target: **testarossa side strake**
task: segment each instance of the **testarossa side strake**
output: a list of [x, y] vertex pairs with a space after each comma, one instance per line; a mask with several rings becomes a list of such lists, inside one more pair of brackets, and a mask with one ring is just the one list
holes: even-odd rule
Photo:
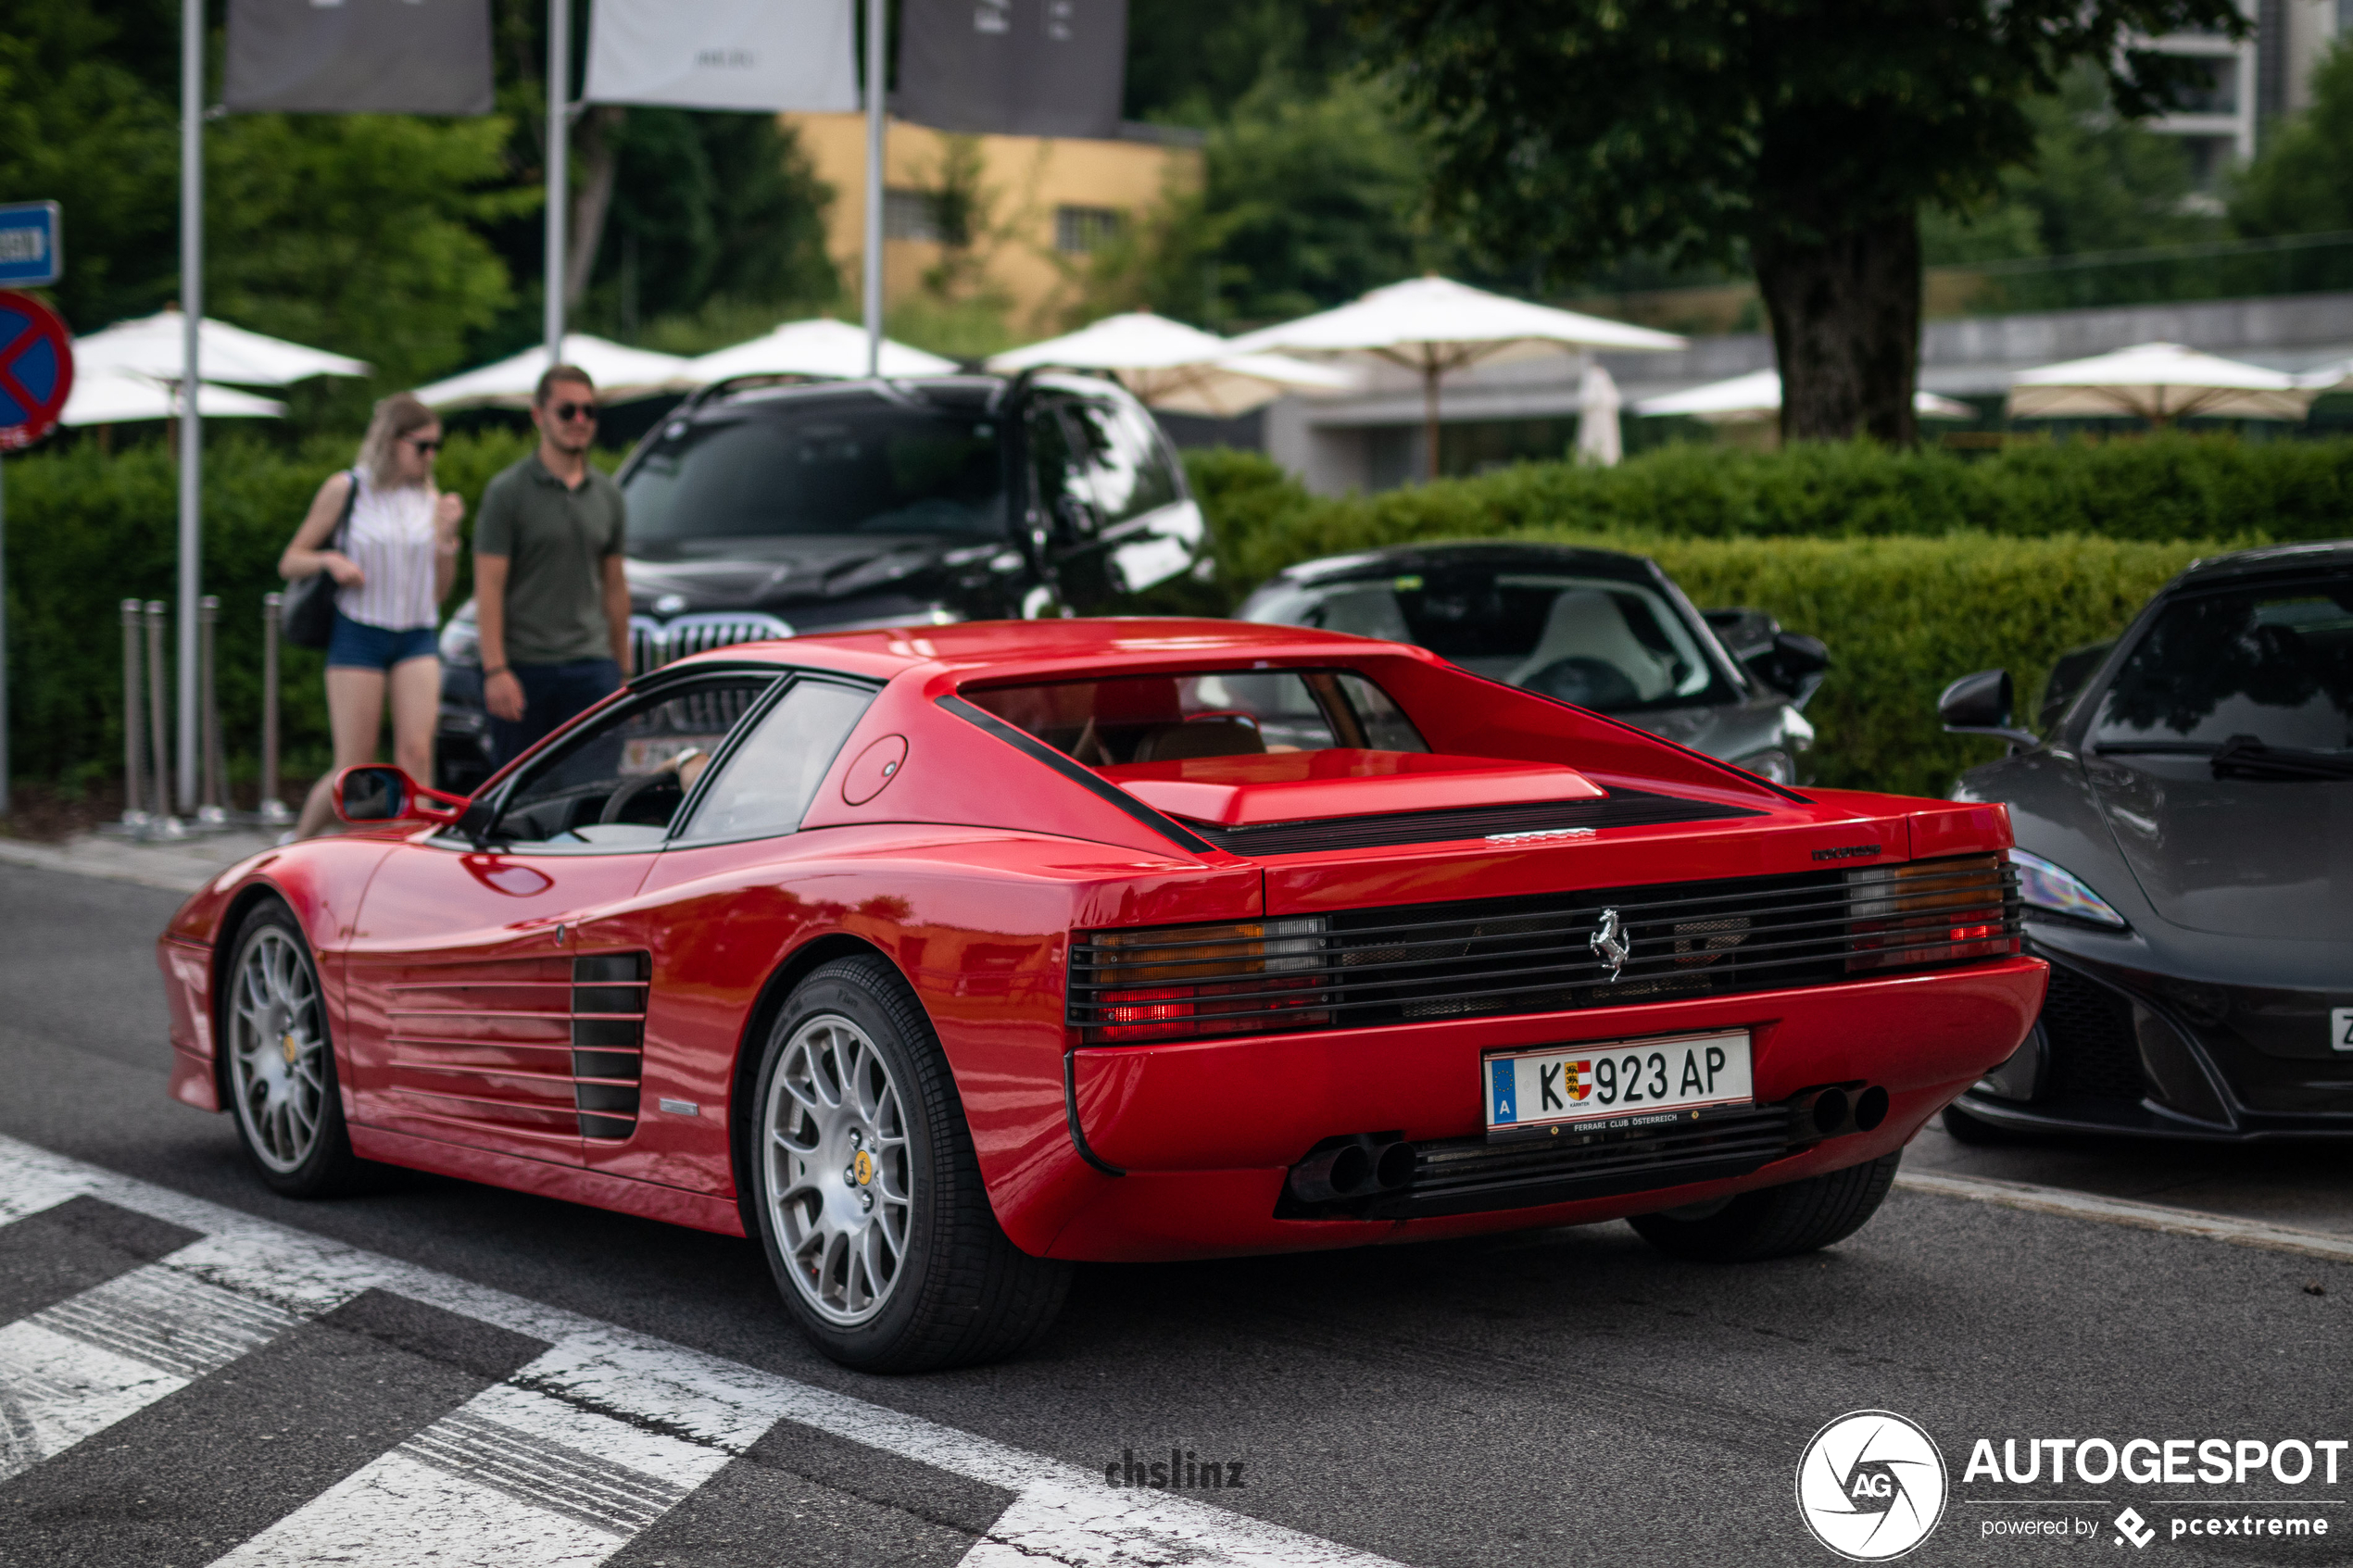
[[644, 676], [461, 802], [437, 799], [387, 769], [352, 770], [340, 787], [354, 831], [260, 855], [188, 900], [161, 939], [178, 1098], [231, 1113], [260, 1175], [283, 1193], [329, 1193], [363, 1160], [409, 1166], [759, 1239], [802, 1329], [848, 1364], [908, 1371], [1005, 1355], [1044, 1332], [1074, 1261], [1170, 1260], [1408, 1240], [1626, 1217], [1668, 1252], [1732, 1261], [1825, 1246], [1868, 1220], [1920, 1123], [2018, 1047], [2041, 1003], [2045, 966], [2023, 955], [2004, 808], [1778, 786], [1608, 719], [1465, 673], [1418, 648], [1296, 628], [1188, 621], [1059, 621], [869, 632], [729, 647]]

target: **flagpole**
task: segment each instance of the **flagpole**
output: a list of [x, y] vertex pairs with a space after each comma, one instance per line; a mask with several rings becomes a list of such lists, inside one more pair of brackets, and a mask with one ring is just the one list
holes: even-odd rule
[[883, 272], [886, 124], [886, 0], [866, 0], [866, 66], [865, 72], [867, 123], [863, 273], [863, 317], [867, 338], [867, 375], [879, 377], [883, 332]]
[[561, 362], [565, 325], [566, 204], [568, 199], [569, 45], [570, 0], [549, 0], [547, 83], [547, 131], [545, 242], [546, 260], [544, 336], [549, 367]]
[[[205, 54], [203, 0], [182, 0], [181, 286], [183, 340], [183, 364], [181, 389], [178, 517], [177, 692], [178, 731], [174, 773], [180, 812], [194, 812], [197, 790], [197, 603], [201, 575], [200, 483], [199, 339], [203, 309], [203, 205], [202, 130]], [[172, 815], [169, 802], [158, 802], [161, 815]]]

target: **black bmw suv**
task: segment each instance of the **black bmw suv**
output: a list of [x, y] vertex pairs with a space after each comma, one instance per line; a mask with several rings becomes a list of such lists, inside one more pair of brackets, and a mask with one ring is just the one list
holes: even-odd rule
[[[1126, 596], [1197, 567], [1206, 531], [1174, 450], [1144, 408], [1114, 383], [1073, 374], [969, 376], [787, 384], [753, 377], [700, 391], [639, 443], [615, 476], [626, 499], [633, 664], [638, 672], [715, 646], [808, 633], [1116, 611]], [[472, 601], [455, 613], [440, 638], [445, 679], [435, 752], [440, 787], [469, 794], [492, 770]]]

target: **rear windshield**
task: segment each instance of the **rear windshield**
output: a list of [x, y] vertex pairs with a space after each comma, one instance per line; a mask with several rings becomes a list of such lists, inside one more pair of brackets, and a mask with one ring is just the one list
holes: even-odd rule
[[1086, 765], [1098, 767], [1202, 758], [1350, 748], [1426, 753], [1429, 748], [1403, 711], [1373, 682], [1353, 671], [1250, 671], [1137, 677], [997, 687], [963, 693], [968, 700]]
[[631, 548], [692, 540], [790, 535], [939, 535], [993, 539], [1006, 533], [1000, 421], [986, 414], [875, 402], [749, 409], [740, 417], [696, 422], [652, 444], [623, 478]]
[[1250, 608], [1250, 617], [1418, 645], [1477, 674], [1598, 711], [1623, 712], [1734, 701], [1738, 696], [1705, 651], [1702, 634], [1656, 587], [1623, 579], [1530, 572], [1452, 571], [1302, 587]]

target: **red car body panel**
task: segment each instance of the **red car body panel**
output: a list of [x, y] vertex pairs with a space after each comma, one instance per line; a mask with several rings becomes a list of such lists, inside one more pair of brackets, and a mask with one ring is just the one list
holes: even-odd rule
[[[597, 855], [452, 848], [412, 822], [291, 845], [233, 868], [182, 906], [157, 946], [170, 1001], [175, 1097], [218, 1110], [220, 992], [235, 926], [258, 899], [283, 899], [317, 955], [354, 1148], [367, 1157], [732, 1234], [745, 1230], [737, 1183], [749, 1072], [791, 980], [833, 953], [870, 949], [896, 965], [925, 1008], [954, 1073], [997, 1218], [1025, 1250], [1076, 1259], [1146, 1260], [1328, 1247], [1593, 1220], [1655, 1210], [1853, 1164], [1901, 1146], [1928, 1116], [2018, 1047], [2040, 1005], [2045, 966], [2017, 956], [1816, 986], [1523, 1014], [1130, 1045], [1085, 1044], [1064, 1020], [1072, 932], [1822, 871], [1826, 859], [1887, 864], [2007, 847], [2003, 809], [1831, 790], [1794, 794], [1615, 721], [1466, 675], [1421, 650], [1289, 627], [1145, 621], [975, 624], [742, 645], [669, 667], [799, 667], [884, 683], [837, 756], [797, 834], [754, 842]], [[1151, 671], [1339, 667], [1358, 671], [1390, 693], [1441, 757], [1500, 759], [1496, 776], [1552, 773], [1758, 813], [1525, 843], [1467, 841], [1246, 857], [1171, 838], [1147, 809], [978, 725], [943, 700], [988, 684]], [[1751, 1029], [1758, 1104], [1811, 1085], [1865, 1080], [1888, 1089], [1891, 1111], [1877, 1128], [1810, 1145], [1740, 1178], [1573, 1202], [1403, 1221], [1276, 1218], [1287, 1169], [1321, 1138], [1380, 1127], [1431, 1140], [1481, 1135], [1480, 1052], [1537, 1044], [1629, 1039], [1727, 1026]], [[626, 1138], [584, 1137], [573, 1116], [565, 1006], [574, 960], [645, 954], [637, 1123]], [[1493, 784], [1477, 766], [1384, 767], [1378, 810], [1439, 809]], [[1246, 793], [1250, 770], [1198, 769]], [[1566, 799], [1587, 791], [1554, 781], [1529, 798]]]

